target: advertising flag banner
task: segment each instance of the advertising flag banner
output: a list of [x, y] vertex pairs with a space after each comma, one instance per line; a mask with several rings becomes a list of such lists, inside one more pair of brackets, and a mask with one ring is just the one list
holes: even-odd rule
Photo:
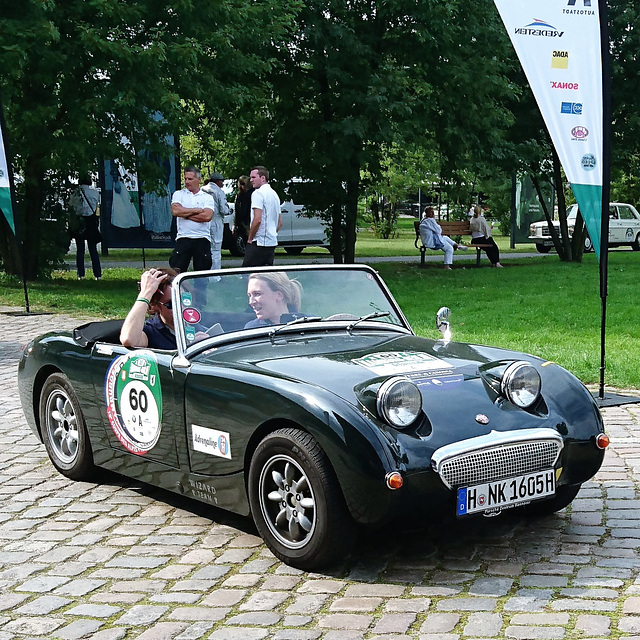
[[494, 0], [537, 102], [553, 143], [577, 201], [595, 250], [600, 259], [603, 168], [603, 117], [601, 35], [598, 2], [604, 0], [538, 0], [534, 4], [529, 0]]
[[15, 236], [15, 227], [10, 176], [10, 169], [5, 146], [4, 118], [0, 112], [0, 210], [6, 219]]

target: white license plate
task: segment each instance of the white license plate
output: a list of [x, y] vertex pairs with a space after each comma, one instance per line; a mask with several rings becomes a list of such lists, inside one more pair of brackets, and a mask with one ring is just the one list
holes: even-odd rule
[[536, 499], [555, 495], [555, 471], [553, 469], [458, 489], [457, 510], [457, 515], [462, 516], [480, 512], [507, 509]]

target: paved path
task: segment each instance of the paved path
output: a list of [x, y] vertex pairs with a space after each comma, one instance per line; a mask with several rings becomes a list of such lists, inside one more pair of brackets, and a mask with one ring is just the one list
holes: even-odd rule
[[422, 638], [426, 640], [513, 638], [517, 640], [567, 640], [593, 638], [640, 638], [640, 501], [637, 490], [640, 467], [640, 405], [629, 405], [603, 410], [612, 442], [601, 471], [581, 492], [570, 508], [548, 519], [527, 521], [512, 517], [441, 523], [412, 532], [405, 523], [364, 537], [353, 556], [326, 573], [304, 573], [278, 562], [261, 543], [249, 521], [108, 473], [99, 484], [72, 482], [57, 474], [24, 421], [16, 391], [16, 368], [21, 344], [47, 329], [75, 326], [79, 321], [59, 316], [0, 316], [0, 382], [3, 400], [0, 407], [0, 640], [43, 638], [110, 640], [133, 638], [148, 640], [236, 639], [333, 640]]

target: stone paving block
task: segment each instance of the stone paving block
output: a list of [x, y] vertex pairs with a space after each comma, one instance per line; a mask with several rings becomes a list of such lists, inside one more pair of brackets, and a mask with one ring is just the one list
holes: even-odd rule
[[372, 612], [382, 604], [383, 600], [382, 598], [361, 597], [345, 597], [341, 598], [338, 598], [332, 602], [329, 608], [330, 611], [341, 611], [364, 612]]
[[79, 640], [83, 638], [94, 638], [97, 631], [102, 627], [104, 623], [99, 621], [88, 619], [74, 620], [72, 623], [55, 632], [55, 637], [64, 640]]
[[640, 634], [640, 617], [634, 616], [626, 616], [628, 617], [623, 617], [618, 621], [617, 626], [618, 630], [623, 633]]
[[472, 613], [468, 619], [463, 632], [465, 636], [474, 637], [498, 637], [502, 628], [503, 622], [502, 616], [498, 613]]
[[321, 631], [306, 629], [283, 629], [275, 632], [272, 636], [274, 640], [317, 640], [321, 635]]
[[514, 614], [511, 618], [511, 625], [527, 625], [531, 626], [538, 625], [564, 626], [568, 624], [570, 619], [570, 615], [566, 613], [526, 613], [522, 614]]
[[439, 601], [436, 606], [437, 610], [442, 611], [491, 611], [495, 609], [497, 602], [495, 598], [488, 598], [477, 597], [473, 598], [462, 598], [444, 599]]
[[278, 607], [290, 597], [289, 592], [265, 591], [259, 591], [248, 598], [244, 603], [239, 606], [239, 611], [270, 611]]
[[38, 593], [43, 593], [50, 592], [64, 584], [66, 584], [71, 579], [64, 577], [54, 577], [40, 576], [27, 581], [15, 589], [17, 590]]
[[71, 609], [66, 611], [65, 615], [94, 617], [97, 618], [108, 618], [120, 612], [122, 608], [104, 604], [81, 604]]
[[269, 631], [265, 629], [253, 628], [243, 628], [239, 629], [227, 628], [221, 628], [213, 632], [209, 637], [210, 640], [261, 640], [269, 635]]
[[469, 593], [472, 595], [480, 595], [500, 597], [506, 595], [512, 587], [514, 582], [512, 579], [504, 578], [479, 578], [473, 582], [469, 588]]
[[296, 595], [292, 603], [286, 607], [285, 611], [289, 614], [312, 614], [318, 611], [324, 605], [328, 598], [328, 595], [324, 594], [309, 594], [305, 595]]
[[505, 635], [508, 638], [515, 638], [518, 640], [559, 640], [565, 637], [565, 630], [561, 627], [540, 627], [518, 626], [511, 626], [506, 628]]
[[404, 593], [405, 589], [404, 585], [384, 584], [358, 584], [354, 585], [350, 585], [345, 592], [345, 597], [351, 597], [355, 598], [360, 597], [399, 597]]
[[336, 613], [321, 616], [318, 621], [318, 626], [324, 628], [346, 630], [367, 630], [373, 621], [373, 616], [368, 616], [356, 614], [349, 614]]
[[551, 604], [552, 609], [560, 611], [615, 611], [617, 607], [616, 602], [590, 600], [584, 599], [574, 599], [569, 598], [563, 599], [554, 600]]
[[134, 626], [146, 626], [155, 622], [169, 610], [169, 606], [143, 605], [134, 605], [125, 613], [116, 620], [114, 624]]
[[232, 610], [228, 607], [218, 607], [214, 608], [197, 606], [191, 607], [179, 607], [175, 609], [169, 614], [168, 618], [172, 620], [179, 620], [191, 622], [194, 621], [204, 621], [217, 622], [224, 619]]
[[322, 579], [317, 580], [308, 580], [298, 589], [298, 593], [320, 593], [335, 594], [342, 590], [346, 583], [338, 580]]
[[276, 624], [280, 621], [282, 617], [280, 614], [273, 612], [257, 612], [243, 613], [233, 616], [225, 621], [225, 624], [230, 625], [240, 625], [247, 626], [251, 625], [262, 626], [271, 626]]
[[386, 613], [376, 623], [372, 631], [373, 633], [382, 634], [403, 634], [407, 632], [416, 619], [416, 615], [412, 613]]
[[186, 629], [187, 625], [186, 623], [173, 622], [158, 622], [150, 628], [135, 636], [137, 640], [174, 640], [175, 637]]
[[225, 589], [221, 588], [212, 591], [203, 599], [201, 603], [204, 606], [217, 607], [230, 607], [235, 605], [242, 601], [248, 593], [246, 589]]
[[214, 624], [213, 622], [204, 622], [197, 622], [190, 625], [182, 632], [176, 636], [174, 640], [198, 640], [204, 637]]
[[629, 597], [624, 600], [623, 609], [623, 614], [631, 614], [640, 615], [640, 597], [632, 596], [634, 597]]
[[427, 616], [420, 628], [420, 634], [446, 634], [452, 631], [457, 625], [461, 618], [460, 614], [452, 613], [432, 613]]
[[66, 620], [59, 618], [37, 616], [39, 617], [19, 617], [9, 622], [3, 626], [2, 631], [11, 634], [16, 634], [24, 636], [40, 636], [49, 637], [56, 629], [65, 624]]
[[72, 602], [70, 599], [50, 595], [48, 596], [43, 596], [29, 602], [16, 609], [16, 613], [22, 615], [46, 615], [63, 607]]
[[607, 616], [587, 614], [582, 614], [577, 617], [575, 628], [584, 634], [591, 637], [605, 637], [610, 635], [610, 626], [611, 620]]

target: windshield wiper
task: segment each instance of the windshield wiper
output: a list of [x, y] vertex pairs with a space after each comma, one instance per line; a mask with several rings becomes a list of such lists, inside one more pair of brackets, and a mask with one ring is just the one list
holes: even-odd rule
[[290, 321], [283, 325], [279, 325], [275, 328], [269, 333], [269, 337], [272, 338], [280, 331], [285, 328], [293, 325], [306, 323], [311, 322], [321, 321], [323, 317], [317, 316], [303, 316]]
[[392, 315], [389, 311], [385, 312], [380, 312], [374, 312], [361, 317], [349, 325], [348, 324], [347, 331], [350, 332], [358, 323], [368, 320]]

